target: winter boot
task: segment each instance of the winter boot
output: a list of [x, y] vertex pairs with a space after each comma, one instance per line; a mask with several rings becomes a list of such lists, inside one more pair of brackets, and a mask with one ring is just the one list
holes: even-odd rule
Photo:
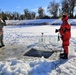
[[60, 57], [62, 59], [68, 59], [68, 54], [65, 54]]
[[6, 45], [0, 45], [0, 48], [4, 47]]
[[4, 45], [3, 43], [2, 47], [6, 46]]
[[1, 46], [0, 46], [1, 49], [3, 47]]
[[60, 53], [60, 58], [63, 57], [64, 57], [65, 53]]

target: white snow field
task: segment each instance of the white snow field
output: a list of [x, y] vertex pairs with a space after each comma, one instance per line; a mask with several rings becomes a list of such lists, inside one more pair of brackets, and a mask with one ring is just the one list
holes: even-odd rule
[[[41, 57], [33, 57], [23, 56], [25, 52], [26, 52], [30, 49], [33, 48], [37, 48], [42, 49], [47, 51], [52, 49], [53, 50], [58, 50], [60, 49], [61, 51], [62, 47], [61, 48], [62, 41], [60, 40], [59, 42], [57, 39], [58, 33], [55, 33], [55, 29], [57, 29], [61, 26], [46, 25], [38, 26], [29, 26], [21, 25], [23, 26], [17, 25], [19, 26], [5, 26], [4, 29], [4, 39], [5, 47], [0, 49], [0, 75], [76, 75], [76, 26], [72, 26], [71, 29], [71, 36], [69, 50], [69, 58], [66, 60], [62, 60], [58, 59], [59, 53], [58, 51], [56, 54], [56, 51], [53, 55], [48, 58], [44, 58], [43, 56]], [[54, 19], [51, 21], [52, 20], [48, 20], [52, 22], [56, 21]], [[44, 33], [43, 38], [41, 33]], [[74, 21], [72, 18], [71, 22], [73, 22]], [[20, 23], [23, 23], [23, 21], [20, 21]], [[11, 21], [12, 23], [15, 21]], [[10, 21], [6, 21], [9, 22], [10, 24]], [[40, 40], [43, 39], [43, 41]], [[17, 22], [19, 23], [18, 20]], [[57, 21], [59, 21], [58, 19]], [[25, 22], [27, 22], [26, 20]], [[38, 22], [40, 22], [39, 20]]]

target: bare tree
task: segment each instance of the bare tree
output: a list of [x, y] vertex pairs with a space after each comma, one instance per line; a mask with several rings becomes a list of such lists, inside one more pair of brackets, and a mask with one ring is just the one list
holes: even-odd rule
[[28, 15], [29, 11], [28, 9], [24, 9], [24, 14], [26, 19], [28, 19]]
[[9, 11], [5, 12], [5, 13], [7, 17], [7, 19], [13, 19], [12, 16], [13, 14]]
[[37, 13], [33, 12], [31, 14], [31, 19], [35, 19], [36, 18], [36, 14]]
[[31, 13], [28, 9], [24, 9], [24, 14], [26, 19], [31, 19], [35, 16], [35, 12], [33, 12]]
[[41, 18], [44, 17], [44, 10], [41, 6], [40, 8], [39, 6], [38, 11], [39, 16], [37, 17]]
[[74, 9], [76, 4], [76, 0], [62, 0], [62, 12], [66, 12], [71, 16], [69, 17], [73, 18]]
[[53, 2], [52, 0], [47, 8], [48, 12], [50, 12], [50, 13], [53, 17], [57, 17], [58, 10], [59, 6], [59, 4], [54, 1], [56, 0], [53, 0]]
[[69, 10], [69, 7], [68, 0], [62, 0], [62, 13], [67, 12], [68, 14]]
[[76, 0], [68, 0], [70, 10], [69, 8], [69, 11], [70, 17], [73, 17], [74, 9], [76, 4]]
[[18, 12], [13, 12], [13, 19], [16, 19], [14, 20], [19, 19], [20, 16]]

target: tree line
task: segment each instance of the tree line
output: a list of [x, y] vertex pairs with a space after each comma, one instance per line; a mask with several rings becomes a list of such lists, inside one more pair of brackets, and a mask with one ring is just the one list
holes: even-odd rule
[[[39, 7], [38, 10], [38, 12], [36, 13], [37, 12], [31, 12], [30, 10], [26, 9], [22, 10], [24, 11], [24, 14], [20, 14], [19, 12], [13, 12], [7, 11], [5, 12], [1, 11], [1, 8], [0, 11], [0, 17], [1, 17], [6, 20], [8, 19], [11, 20], [18, 20], [31, 19], [41, 19], [45, 17], [45, 18], [49, 17], [50, 18], [58, 18], [62, 16], [62, 13], [67, 12], [69, 14], [69, 18], [76, 18], [76, 11], [75, 13], [76, 5], [76, 0], [61, 0], [61, 2], [59, 3], [55, 2], [55, 0], [52, 0], [47, 7], [46, 11], [47, 10], [48, 13], [49, 11], [49, 15], [47, 15], [44, 13], [45, 11], [43, 7]], [[38, 13], [37, 17], [36, 15]]]

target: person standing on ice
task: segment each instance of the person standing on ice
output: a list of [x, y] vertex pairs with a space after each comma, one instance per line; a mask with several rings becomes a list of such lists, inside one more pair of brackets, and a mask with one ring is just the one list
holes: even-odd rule
[[0, 19], [0, 48], [4, 47], [5, 46], [3, 40], [3, 26], [6, 26], [5, 20], [2, 21], [1, 17]]
[[59, 31], [61, 36], [62, 44], [63, 50], [64, 48], [64, 53], [62, 53], [60, 54], [60, 58], [64, 59], [68, 59], [68, 55], [69, 51], [68, 53], [68, 47], [70, 43], [69, 41], [71, 37], [71, 26], [68, 22], [67, 19], [68, 21], [68, 14], [66, 13], [64, 14], [63, 14], [62, 18], [62, 22], [63, 22], [61, 26], [60, 25], [60, 29], [56, 29], [55, 32], [57, 33]]

